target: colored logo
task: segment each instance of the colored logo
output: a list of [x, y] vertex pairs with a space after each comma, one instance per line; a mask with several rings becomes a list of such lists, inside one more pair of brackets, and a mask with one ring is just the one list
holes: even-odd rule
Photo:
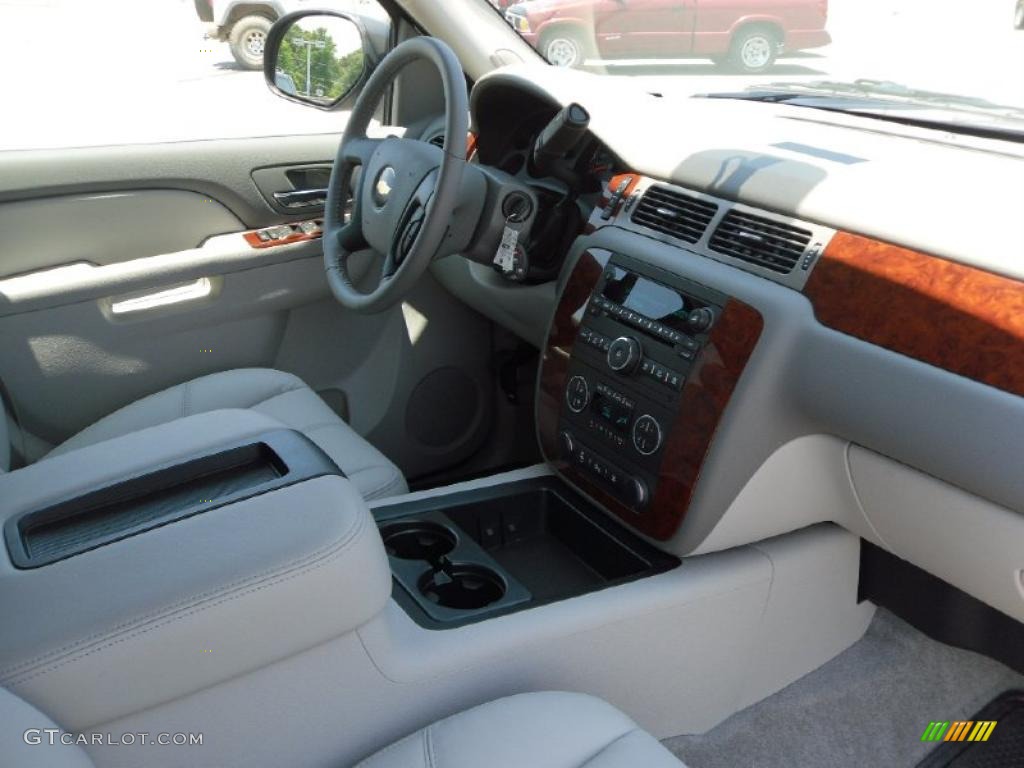
[[378, 207], [383, 207], [386, 203], [396, 182], [396, 170], [390, 166], [385, 166], [379, 173], [373, 189], [373, 197], [374, 201]]
[[955, 742], [981, 742], [988, 741], [998, 721], [931, 721], [920, 738], [922, 742], [936, 742], [940, 741]]

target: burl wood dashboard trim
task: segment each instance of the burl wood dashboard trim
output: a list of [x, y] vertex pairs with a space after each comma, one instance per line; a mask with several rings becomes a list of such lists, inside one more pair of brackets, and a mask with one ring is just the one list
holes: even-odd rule
[[1024, 283], [1016, 280], [912, 250], [846, 232], [837, 233], [813, 270], [805, 290], [819, 322], [830, 328], [1016, 395], [1024, 395]]
[[[289, 235], [277, 239], [261, 240], [258, 232], [276, 229], [276, 227], [268, 227], [261, 230], [254, 230], [243, 233], [243, 237], [251, 248], [258, 249], [262, 249], [286, 245], [321, 238], [322, 232], [319, 228], [322, 223], [319, 219], [312, 222], [316, 224], [318, 228], [316, 231], [307, 233], [298, 230]], [[283, 224], [277, 226], [288, 226]]]
[[[663, 541], [672, 537], [684, 519], [700, 476], [700, 472], [725, 409], [763, 330], [763, 318], [757, 310], [738, 300], [729, 299], [711, 332], [709, 340], [692, 367], [682, 390], [681, 405], [676, 419], [665, 438], [656, 492], [646, 510], [636, 514], [603, 488], [600, 483], [560, 457], [558, 430], [571, 352], [589, 296], [600, 279], [607, 259], [588, 251], [581, 255], [570, 276], [558, 303], [543, 354], [537, 410], [540, 439], [545, 456], [570, 481], [625, 522], [653, 539]], [[616, 456], [608, 450], [598, 450], [613, 463]]]

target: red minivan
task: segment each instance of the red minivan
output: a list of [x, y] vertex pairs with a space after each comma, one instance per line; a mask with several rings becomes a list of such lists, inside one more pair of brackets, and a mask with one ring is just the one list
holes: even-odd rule
[[551, 63], [560, 66], [579, 66], [588, 58], [616, 59], [629, 58], [707, 58], [745, 73], [761, 73], [769, 67], [780, 52], [819, 47], [832, 42], [826, 28], [828, 0], [527, 0], [508, 7], [505, 12], [507, 21]]

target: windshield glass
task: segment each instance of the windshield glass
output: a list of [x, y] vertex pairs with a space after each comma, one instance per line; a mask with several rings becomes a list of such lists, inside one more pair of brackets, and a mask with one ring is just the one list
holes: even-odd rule
[[[646, 90], [669, 96], [786, 91], [795, 87], [828, 95], [830, 108], [836, 108], [837, 98], [857, 99], [857, 112], [869, 111], [865, 96], [910, 108], [926, 108], [948, 119], [950, 106], [957, 108], [955, 124], [970, 122], [974, 113], [979, 122], [991, 124], [993, 117], [1015, 120], [1024, 130], [1024, 72], [1024, 0], [987, 0], [967, 3], [948, 0], [602, 0], [489, 0], [518, 34], [553, 66], [573, 67], [631, 81]], [[814, 107], [805, 99], [785, 102]]]

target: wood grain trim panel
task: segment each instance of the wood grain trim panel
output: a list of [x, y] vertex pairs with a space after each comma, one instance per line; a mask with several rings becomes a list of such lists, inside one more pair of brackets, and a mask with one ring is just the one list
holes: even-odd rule
[[[550, 462], [572, 482], [624, 522], [654, 539], [663, 541], [671, 538], [682, 522], [689, 507], [706, 456], [726, 407], [763, 330], [763, 318], [753, 307], [734, 299], [728, 300], [705, 346], [692, 368], [682, 391], [681, 404], [675, 421], [666, 435], [655, 493], [649, 508], [638, 516], [595, 481], [561, 458], [558, 442], [558, 430], [572, 347], [577, 335], [584, 308], [608, 261], [608, 256], [588, 251], [580, 257], [560, 298], [543, 355], [537, 406], [538, 429], [543, 452]], [[614, 456], [605, 448], [601, 453], [614, 462]]]
[[[317, 231], [308, 233], [298, 230], [294, 230], [291, 234], [279, 239], [261, 240], [258, 232], [276, 229], [276, 227], [269, 227], [262, 230], [247, 231], [243, 234], [244, 238], [251, 248], [262, 249], [286, 245], [309, 240], [317, 239], [322, 236], [322, 232], [318, 227]], [[318, 219], [315, 223], [319, 227], [321, 222]]]
[[663, 540], [671, 537], [682, 523], [699, 480], [700, 472], [719, 424], [742, 373], [763, 331], [763, 318], [757, 310], [741, 301], [730, 298], [688, 376], [682, 392], [681, 405], [674, 424], [666, 438], [657, 489], [649, 512], [652, 537]]
[[958, 263], [842, 231], [835, 236], [813, 270], [805, 289], [819, 322], [825, 326], [1010, 393], [1024, 396], [1024, 283]]
[[[600, 198], [592, 210], [584, 227], [584, 233], [588, 234], [606, 225], [614, 223], [623, 209], [624, 205], [632, 194], [643, 177], [639, 174], [628, 172], [613, 175], [603, 188]], [[611, 216], [607, 219], [603, 218], [604, 211], [615, 190], [624, 180], [628, 182], [620, 202]]]

